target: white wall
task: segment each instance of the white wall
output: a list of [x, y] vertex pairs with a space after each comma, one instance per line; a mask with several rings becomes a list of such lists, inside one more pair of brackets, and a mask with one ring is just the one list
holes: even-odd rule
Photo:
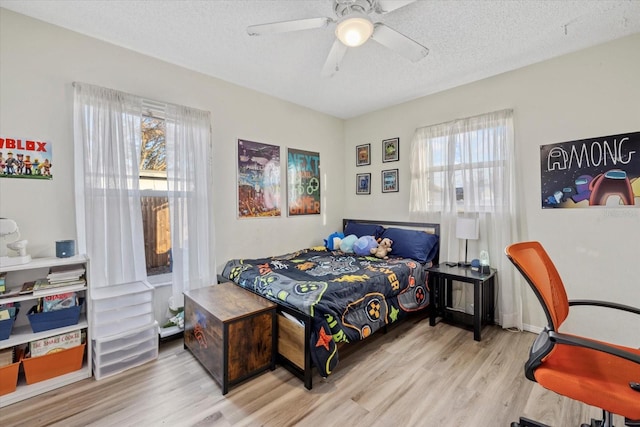
[[[214, 199], [216, 264], [219, 272], [228, 258], [260, 256], [292, 251], [301, 247], [322, 244], [322, 239], [342, 225], [343, 171], [331, 165], [342, 164], [343, 138], [343, 121], [213, 78], [2, 9], [0, 9], [0, 137], [19, 137], [50, 141], [53, 145], [53, 181], [0, 178], [0, 216], [16, 219], [24, 237], [30, 241], [29, 251], [34, 256], [55, 256], [55, 240], [76, 238], [74, 206], [72, 100], [72, 81], [79, 81], [115, 89], [154, 99], [212, 111], [215, 195]], [[287, 218], [285, 203], [282, 218], [238, 220], [236, 213], [236, 147], [238, 137], [281, 146], [282, 166], [282, 196], [285, 201], [286, 147], [320, 152], [322, 174], [322, 215]]]
[[[409, 148], [414, 128], [505, 108], [514, 108], [519, 185], [521, 197], [519, 221], [522, 239], [541, 240], [555, 260], [572, 298], [603, 298], [639, 305], [638, 254], [640, 247], [640, 209], [611, 209], [541, 210], [540, 205], [539, 145], [640, 130], [640, 34], [346, 121], [322, 114], [8, 11], [0, 8], [0, 137], [29, 137], [53, 142], [53, 181], [0, 179], [0, 216], [16, 218], [34, 256], [53, 256], [55, 240], [75, 238], [73, 184], [72, 81], [81, 81], [212, 112], [215, 165], [215, 215], [217, 271], [228, 258], [271, 255], [318, 243], [341, 226], [341, 217], [408, 220]], [[235, 150], [237, 137], [279, 145], [284, 156], [286, 146], [320, 152], [323, 177], [322, 216], [237, 220]], [[543, 315], [531, 292], [525, 292], [524, 323], [537, 327], [544, 325]], [[380, 170], [394, 168], [400, 169], [400, 192], [380, 194]], [[400, 137], [400, 162], [381, 163], [381, 140]], [[355, 196], [355, 173], [372, 172], [372, 195]], [[372, 165], [355, 168], [355, 145], [372, 144]], [[620, 329], [618, 340], [636, 345], [640, 327]], [[607, 315], [592, 332], [603, 335], [613, 319]], [[570, 318], [569, 326], [578, 330], [583, 319]]]
[[[409, 147], [414, 130], [419, 127], [506, 108], [514, 108], [519, 204], [519, 227], [522, 240], [538, 240], [546, 247], [564, 280], [570, 298], [605, 299], [640, 306], [640, 272], [638, 255], [640, 251], [640, 208], [603, 208], [543, 210], [540, 205], [540, 145], [623, 133], [640, 131], [640, 34], [507, 73], [349, 120], [345, 124], [346, 155], [345, 160], [345, 217], [379, 217], [408, 220], [409, 182]], [[640, 321], [630, 322], [631, 316], [607, 316], [597, 321], [589, 332], [601, 337], [607, 337], [636, 346], [640, 335]], [[527, 289], [524, 298], [524, 324], [540, 327], [545, 324], [544, 316], [534, 295]], [[380, 193], [380, 170], [400, 167], [400, 193]], [[400, 137], [400, 162], [381, 163], [381, 141], [390, 137]], [[372, 196], [355, 196], [355, 173], [371, 172], [373, 180]], [[373, 151], [372, 166], [355, 167], [355, 145], [371, 142]], [[581, 309], [582, 316], [571, 315], [566, 326], [572, 330], [580, 331], [588, 316], [601, 315], [603, 311]], [[613, 326], [618, 330], [613, 336], [606, 330]]]

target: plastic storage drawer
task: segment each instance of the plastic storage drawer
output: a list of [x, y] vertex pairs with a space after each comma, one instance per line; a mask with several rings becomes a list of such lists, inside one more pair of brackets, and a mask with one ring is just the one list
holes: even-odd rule
[[117, 322], [124, 319], [143, 315], [147, 313], [153, 312], [153, 306], [151, 302], [145, 302], [139, 304], [127, 306], [117, 309], [108, 310], [99, 312], [93, 312], [94, 324], [107, 324], [113, 322]]
[[93, 334], [94, 338], [102, 338], [109, 337], [131, 331], [132, 329], [136, 329], [143, 326], [152, 324], [155, 322], [154, 313], [149, 312], [142, 315], [120, 319], [107, 324], [98, 325], [94, 323]]
[[108, 365], [100, 366], [94, 363], [94, 373], [96, 380], [99, 380], [106, 377], [118, 374], [127, 370], [138, 366], [158, 358], [158, 348], [156, 345], [155, 347], [142, 353], [135, 354], [126, 359], [121, 360]]
[[142, 282], [132, 282], [127, 284], [105, 287], [93, 288], [91, 292], [92, 307], [92, 311], [96, 313], [120, 308], [124, 306], [128, 306], [152, 302], [153, 296], [153, 288]]
[[125, 333], [107, 338], [97, 339], [93, 339], [93, 346], [94, 358], [102, 354], [106, 354], [114, 352], [144, 343], [150, 340], [157, 339], [157, 322], [153, 324], [125, 334]]

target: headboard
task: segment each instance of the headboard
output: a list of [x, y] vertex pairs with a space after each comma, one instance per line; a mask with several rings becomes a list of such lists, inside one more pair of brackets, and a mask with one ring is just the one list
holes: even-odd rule
[[[355, 222], [359, 223], [380, 225], [386, 228], [392, 226], [392, 227], [403, 228], [422, 231], [439, 236], [440, 236], [440, 224], [434, 223], [412, 222], [387, 221], [379, 220], [349, 219], [344, 218], [343, 221], [343, 231], [344, 231], [348, 222]], [[439, 264], [439, 244], [438, 249], [432, 261], [433, 266]]]

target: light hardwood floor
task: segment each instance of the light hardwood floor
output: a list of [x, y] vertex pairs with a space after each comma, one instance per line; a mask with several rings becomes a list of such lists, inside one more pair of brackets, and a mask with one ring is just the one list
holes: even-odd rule
[[[413, 317], [342, 352], [342, 358], [335, 372], [325, 381], [315, 374], [313, 391], [306, 390], [301, 381], [280, 366], [230, 389], [226, 396], [221, 396], [221, 389], [188, 351], [184, 350], [181, 339], [162, 343], [158, 360], [113, 377], [100, 380], [89, 379], [7, 407], [0, 409], [0, 425], [5, 426], [240, 426], [447, 426], [481, 427], [508, 426], [522, 415], [559, 427], [576, 426], [600, 415], [600, 411], [549, 392], [524, 377], [523, 364], [535, 334], [505, 331], [497, 327], [485, 327], [481, 342], [475, 342], [470, 331], [442, 323], [430, 328], [427, 317]], [[615, 426], [624, 427], [623, 419], [615, 417]]]

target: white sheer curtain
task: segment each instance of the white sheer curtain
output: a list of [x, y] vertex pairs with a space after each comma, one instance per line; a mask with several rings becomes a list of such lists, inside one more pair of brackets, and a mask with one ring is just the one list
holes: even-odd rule
[[76, 216], [79, 253], [87, 253], [91, 261], [90, 278], [93, 287], [121, 284], [146, 279], [146, 270], [139, 188], [139, 175], [138, 170], [141, 139], [141, 100], [134, 96], [113, 90], [80, 83], [74, 83], [74, 151], [76, 194]]
[[169, 194], [169, 206], [171, 229], [173, 269], [172, 276], [172, 308], [183, 307], [183, 291], [194, 289], [216, 283], [211, 266], [216, 264], [209, 243], [213, 241], [212, 189], [210, 113], [181, 106], [167, 105], [166, 112], [167, 171]]
[[476, 244], [478, 249], [488, 249], [492, 266], [498, 269], [496, 318], [503, 327], [522, 329], [522, 305], [520, 280], [504, 254], [504, 247], [517, 240], [515, 204], [513, 110], [505, 110], [416, 129], [412, 142], [410, 213], [412, 218], [438, 221], [442, 224], [441, 260], [459, 260], [460, 242], [455, 237], [455, 218], [460, 214], [478, 216], [480, 225], [480, 241]]

